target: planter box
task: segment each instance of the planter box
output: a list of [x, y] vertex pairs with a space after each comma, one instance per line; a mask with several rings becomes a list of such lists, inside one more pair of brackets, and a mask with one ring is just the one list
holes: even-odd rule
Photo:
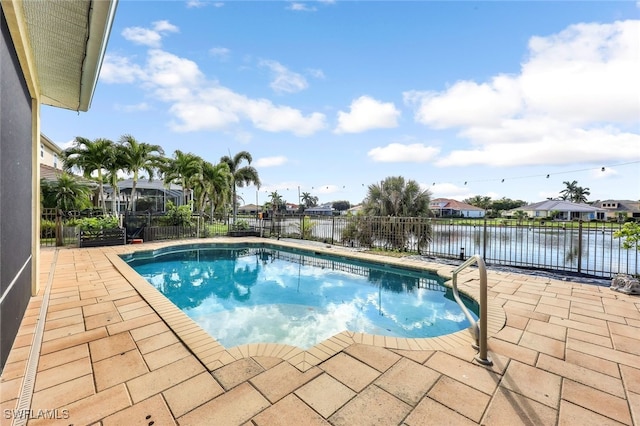
[[232, 231], [228, 231], [228, 236], [233, 237], [245, 237], [252, 236], [259, 237], [260, 235], [259, 231], [255, 230], [230, 230]]
[[125, 228], [116, 228], [112, 229], [92, 230], [84, 231], [80, 231], [79, 236], [79, 247], [98, 247], [103, 246], [124, 245], [126, 242], [126, 232]]

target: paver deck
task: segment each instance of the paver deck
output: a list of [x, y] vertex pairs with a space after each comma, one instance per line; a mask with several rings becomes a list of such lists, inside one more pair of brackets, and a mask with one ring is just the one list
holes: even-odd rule
[[[498, 425], [640, 425], [640, 298], [611, 291], [606, 287], [514, 273], [488, 271], [490, 318], [489, 348], [493, 366], [487, 368], [475, 362], [468, 331], [437, 339], [391, 339], [346, 331], [306, 351], [285, 345], [257, 344], [225, 349], [118, 259], [116, 254], [159, 247], [167, 243], [87, 249], [42, 249], [41, 254], [41, 292], [31, 300], [0, 380], [1, 425], [9, 424], [28, 414], [28, 424], [95, 425], [371, 425], [477, 424]], [[477, 271], [459, 275], [462, 290], [474, 296], [478, 286]], [[399, 259], [398, 263], [419, 263], [446, 276], [452, 266]], [[38, 324], [44, 324], [39, 354], [31, 354]], [[32, 383], [30, 412], [16, 406]], [[364, 256], [333, 247], [324, 249], [353, 256]], [[35, 379], [30, 383], [30, 368], [36, 366]], [[41, 306], [47, 307], [41, 318]]]

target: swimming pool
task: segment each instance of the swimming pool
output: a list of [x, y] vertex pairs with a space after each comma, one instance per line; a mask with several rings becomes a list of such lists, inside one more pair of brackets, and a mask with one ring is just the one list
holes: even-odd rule
[[[190, 244], [121, 256], [136, 271], [224, 346], [229, 347], [250, 343], [282, 343], [303, 348], [308, 348], [345, 330], [370, 334], [409, 338], [432, 337], [448, 334], [467, 328], [469, 324], [441, 278], [431, 273], [317, 253], [267, 244]], [[477, 305], [469, 298], [467, 305], [477, 314]]]

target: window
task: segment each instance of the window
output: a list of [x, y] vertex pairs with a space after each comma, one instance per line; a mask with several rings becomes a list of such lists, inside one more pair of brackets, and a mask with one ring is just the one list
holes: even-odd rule
[[54, 154], [53, 160], [53, 164], [54, 168], [56, 168], [57, 170], [58, 166], [57, 163], [58, 159], [57, 154]]
[[44, 146], [45, 145], [41, 144], [40, 149], [40, 154], [41, 158], [44, 158]]

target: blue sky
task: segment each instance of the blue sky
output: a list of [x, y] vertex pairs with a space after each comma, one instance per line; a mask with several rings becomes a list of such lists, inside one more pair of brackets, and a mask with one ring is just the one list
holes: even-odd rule
[[64, 149], [76, 136], [117, 140], [127, 133], [141, 141], [161, 145], [169, 157], [177, 149], [196, 154], [216, 164], [222, 156], [245, 150], [251, 152], [263, 184], [258, 192], [253, 186], [239, 191], [246, 203], [264, 202], [270, 192], [277, 190], [287, 202], [298, 202], [298, 190], [318, 196], [320, 203], [343, 199], [358, 204], [366, 195], [367, 185], [398, 175], [418, 181], [435, 196], [461, 200], [478, 194], [536, 202], [558, 195], [567, 180], [591, 189], [589, 199], [640, 199], [640, 5], [633, 1], [541, 2], [326, 1], [302, 2], [264, 1], [259, 2], [149, 1], [120, 0], [98, 84], [89, 113], [42, 107], [41, 131]]

